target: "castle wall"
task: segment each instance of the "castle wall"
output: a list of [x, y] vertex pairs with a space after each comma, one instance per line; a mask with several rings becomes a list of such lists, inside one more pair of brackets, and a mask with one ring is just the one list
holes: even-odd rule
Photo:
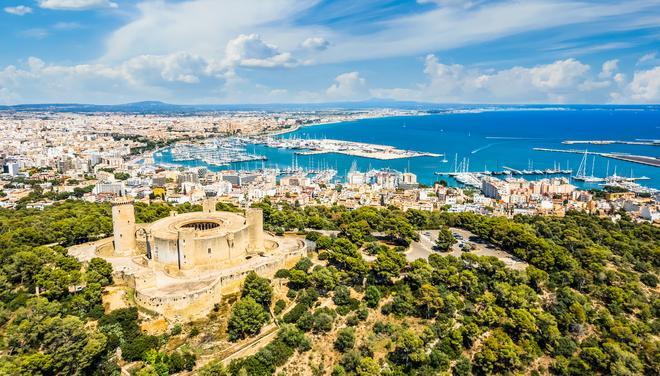
[[[160, 263], [169, 265], [178, 266], [180, 256], [181, 261], [181, 269], [189, 269], [198, 266], [205, 266], [225, 263], [234, 260], [244, 259], [247, 254], [249, 239], [248, 229], [244, 228], [234, 232], [222, 233], [215, 235], [203, 236], [203, 231], [195, 231], [191, 229], [179, 229], [179, 239], [175, 240], [160, 238], [156, 236], [153, 237], [153, 256], [154, 260]], [[177, 252], [177, 243], [179, 248]]]
[[306, 255], [306, 246], [277, 256], [271, 256], [261, 264], [249, 265], [243, 269], [229, 273], [220, 275], [215, 281], [204, 288], [174, 296], [150, 296], [136, 289], [135, 300], [140, 306], [162, 314], [171, 319], [175, 319], [203, 317], [213, 308], [214, 304], [219, 303], [223, 296], [238, 292], [244, 279], [250, 271], [254, 271], [259, 275], [266, 278], [272, 278], [278, 269], [292, 267], [298, 260]]

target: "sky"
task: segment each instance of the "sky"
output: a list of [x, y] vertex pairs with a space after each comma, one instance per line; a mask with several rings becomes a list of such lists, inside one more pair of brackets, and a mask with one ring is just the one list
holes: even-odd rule
[[182, 104], [268, 103], [306, 103], [356, 101], [374, 99], [448, 103], [499, 103], [504, 104], [563, 103], [660, 103], [660, 0], [407, 0], [143, 0], [0, 0], [0, 104], [43, 103], [81, 103], [112, 104], [151, 100]]

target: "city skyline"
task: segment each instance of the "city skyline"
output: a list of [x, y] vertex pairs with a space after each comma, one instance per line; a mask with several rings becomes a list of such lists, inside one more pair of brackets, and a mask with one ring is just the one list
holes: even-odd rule
[[310, 103], [386, 99], [441, 103], [660, 103], [659, 7], [657, 1], [487, 1], [435, 0], [363, 2], [296, 0], [277, 0], [268, 2], [191, 0], [187, 1], [54, 0], [8, 0], [2, 3], [0, 30], [5, 37], [0, 44], [0, 104], [71, 102], [110, 104], [149, 100], [188, 104], [257, 103]]

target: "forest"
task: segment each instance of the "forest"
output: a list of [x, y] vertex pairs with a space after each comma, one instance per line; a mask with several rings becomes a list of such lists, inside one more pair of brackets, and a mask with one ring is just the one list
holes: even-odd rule
[[[303, 234], [317, 246], [315, 252], [292, 268], [278, 271], [275, 276], [289, 288], [286, 299], [274, 299], [269, 280], [251, 274], [244, 284], [240, 299], [232, 306], [227, 329], [230, 340], [239, 341], [257, 334], [273, 313], [281, 328], [274, 340], [251, 356], [234, 360], [226, 367], [214, 361], [196, 370], [201, 375], [250, 375], [295, 374], [300, 359], [315, 359], [310, 366], [314, 374], [351, 375], [484, 375], [488, 374], [635, 375], [660, 374], [658, 346], [658, 269], [660, 261], [660, 229], [649, 224], [635, 223], [624, 215], [618, 222], [572, 211], [564, 217], [517, 216], [512, 219], [477, 215], [367, 207], [351, 210], [341, 207], [275, 205], [267, 200], [255, 205], [263, 209], [266, 228], [277, 233], [289, 231]], [[98, 258], [83, 266], [67, 254], [65, 247], [111, 234], [110, 205], [71, 200], [43, 209], [0, 210], [0, 254], [4, 262], [0, 270], [0, 374], [49, 375], [118, 375], [122, 361], [142, 361], [145, 365], [139, 375], [167, 375], [195, 368], [196, 355], [183, 347], [174, 351], [163, 348], [171, 332], [156, 336], [140, 332], [138, 311], [134, 308], [104, 312], [101, 302], [103, 289], [111, 283], [111, 265]], [[418, 230], [463, 228], [529, 264], [522, 272], [508, 268], [499, 260], [464, 252], [460, 258], [445, 255], [440, 249], [426, 260], [406, 261], [404, 250], [418, 238]], [[167, 215], [170, 210], [188, 211], [201, 209], [190, 204], [175, 208], [165, 204], [135, 205], [138, 222], [149, 222]], [[313, 357], [321, 344], [331, 356]], [[337, 236], [324, 236], [320, 230], [338, 230]], [[239, 210], [222, 203], [223, 210]]]

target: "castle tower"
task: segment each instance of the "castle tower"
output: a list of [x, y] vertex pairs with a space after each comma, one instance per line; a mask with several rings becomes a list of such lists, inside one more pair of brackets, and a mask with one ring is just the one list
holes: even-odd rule
[[135, 233], [136, 231], [133, 201], [125, 198], [119, 198], [113, 202], [112, 207], [113, 232], [114, 236], [114, 254], [117, 256], [128, 256], [133, 254], [136, 249], [136, 240]]
[[245, 213], [246, 217], [246, 222], [248, 226], [248, 252], [253, 253], [259, 252], [264, 250], [263, 216], [263, 212], [262, 209], [254, 208], [248, 208]]
[[192, 228], [181, 228], [178, 230], [177, 241], [176, 259], [178, 270], [189, 269], [193, 267], [195, 263], [194, 257], [196, 229]]
[[214, 198], [207, 198], [203, 200], [202, 199], [202, 203], [203, 213], [212, 213], [216, 211], [216, 201], [218, 201]]

